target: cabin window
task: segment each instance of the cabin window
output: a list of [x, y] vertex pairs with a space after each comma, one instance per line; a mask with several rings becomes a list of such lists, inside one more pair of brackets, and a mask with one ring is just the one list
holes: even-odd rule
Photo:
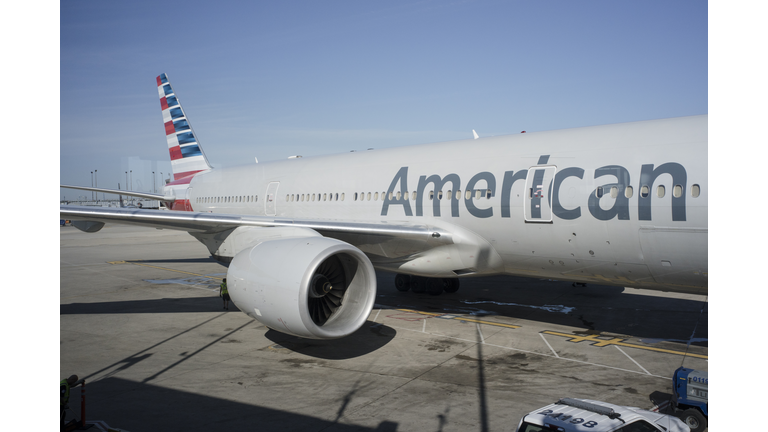
[[691, 196], [695, 198], [700, 196], [700, 187], [698, 184], [694, 184], [691, 188]]
[[461, 197], [461, 191], [459, 190], [457, 190], [455, 196], [456, 200], [459, 200]]
[[400, 191], [398, 191], [396, 195], [396, 200], [399, 201], [401, 200], [401, 197], [402, 195]]
[[373, 200], [376, 201], [378, 200], [378, 196], [379, 194], [380, 193], [376, 192], [375, 191]]
[[438, 200], [442, 200], [443, 198], [443, 194], [442, 190], [440, 191], [438, 191], [437, 198]]
[[633, 195], [633, 187], [631, 186], [627, 186], [625, 189], [625, 197], [627, 198], [631, 198]]
[[649, 187], [646, 185], [642, 185], [640, 193], [642, 198], [645, 198], [649, 196]]
[[341, 195], [341, 201], [344, 201], [345, 195], [343, 192]]
[[404, 194], [404, 200], [407, 201], [408, 201], [409, 197], [409, 193], [406, 191]]
[[367, 201], [370, 201], [372, 197], [370, 196], [372, 195], [369, 191], [367, 194]]
[[445, 195], [445, 199], [450, 199], [452, 195], [452, 190], [448, 190], [446, 194]]
[[434, 191], [430, 191], [429, 196], [429, 200], [433, 200], [434, 198]]
[[392, 201], [394, 196], [393, 192], [389, 192], [388, 196], [390, 201]]
[[618, 187], [614, 186], [610, 188], [610, 194], [611, 198], [615, 198], [614, 199], [618, 197]]
[[657, 195], [659, 198], [663, 198], [665, 195], [665, 188], [663, 185], [659, 185], [657, 188]]
[[358, 194], [356, 191], [354, 194], [354, 201], [357, 201], [358, 199]]
[[675, 185], [673, 189], [673, 197], [678, 198], [680, 198], [682, 195], [682, 186], [680, 185]]
[[601, 198], [602, 197], [604, 193], [603, 190], [603, 186], [598, 186], [595, 191], [595, 194], [597, 198]]

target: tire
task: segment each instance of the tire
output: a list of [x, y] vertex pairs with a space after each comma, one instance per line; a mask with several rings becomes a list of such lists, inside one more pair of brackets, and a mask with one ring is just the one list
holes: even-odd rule
[[689, 408], [681, 413], [680, 419], [690, 428], [691, 432], [700, 432], [704, 431], [707, 427], [707, 420], [701, 412], [697, 409], [693, 408]]
[[422, 293], [426, 292], [427, 286], [427, 278], [418, 276], [411, 276], [411, 290], [415, 293]]
[[458, 291], [460, 285], [459, 280], [458, 278], [445, 278], [444, 281], [444, 291], [447, 293], [454, 293]]
[[397, 274], [394, 283], [397, 290], [401, 292], [406, 292], [410, 289], [411, 283], [411, 278], [409, 275], [401, 274]]
[[427, 292], [431, 295], [436, 296], [442, 294], [443, 291], [444, 281], [443, 279], [435, 278], [429, 278], [427, 281]]

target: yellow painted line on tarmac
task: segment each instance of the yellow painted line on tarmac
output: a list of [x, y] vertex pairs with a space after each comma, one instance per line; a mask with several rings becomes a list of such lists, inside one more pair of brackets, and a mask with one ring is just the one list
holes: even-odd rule
[[112, 262], [107, 262], [110, 264], [130, 264], [142, 266], [152, 268], [174, 272], [196, 276], [205, 278], [221, 280], [223, 279], [220, 277], [209, 276], [195, 273], [178, 270], [169, 268], [145, 264], [137, 261], [114, 261]]
[[606, 347], [604, 346], [614, 345], [664, 353], [694, 357], [704, 359], [708, 359], [708, 356], [699, 354], [687, 353], [683, 351], [670, 350], [642, 345], [634, 344], [625, 342], [626, 339], [619, 338], [601, 339], [599, 338], [602, 336], [593, 334], [584, 336], [550, 331], [544, 331], [541, 333], [569, 338], [568, 342], [578, 343], [585, 341], [592, 342], [590, 345], [598, 347]]
[[426, 315], [430, 317], [434, 317], [446, 319], [451, 319], [461, 321], [481, 324], [502, 327], [515, 329], [522, 327], [520, 326], [493, 322], [462, 317], [444, 313], [435, 313], [406, 309], [394, 309], [402, 312], [408, 312], [417, 314]]

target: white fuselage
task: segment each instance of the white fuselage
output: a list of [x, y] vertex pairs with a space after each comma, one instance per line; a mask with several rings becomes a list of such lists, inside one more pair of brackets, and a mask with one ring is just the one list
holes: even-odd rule
[[[680, 118], [495, 137], [288, 160], [206, 171], [194, 176], [185, 195], [193, 211], [319, 220], [432, 225], [456, 233], [456, 248], [425, 252], [413, 245], [377, 245], [368, 238], [338, 237], [364, 250], [376, 268], [421, 275], [509, 274], [616, 285], [700, 292], [707, 291], [707, 116]], [[461, 241], [474, 247], [460, 248]]]

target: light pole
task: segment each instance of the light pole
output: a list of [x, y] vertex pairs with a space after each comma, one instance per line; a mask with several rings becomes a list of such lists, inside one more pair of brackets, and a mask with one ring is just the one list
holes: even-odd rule
[[[94, 187], [98, 188], [97, 175], [97, 170], [94, 170]], [[98, 202], [98, 192], [95, 192], [96, 201]]]
[[[91, 186], [94, 187], [94, 173], [95, 172], [91, 171]], [[94, 196], [94, 191], [91, 191], [92, 193], [91, 199], [93, 200]]]
[[153, 175], [153, 193], [155, 193], [157, 192], [156, 187], [156, 178], [154, 170], [152, 173]]

